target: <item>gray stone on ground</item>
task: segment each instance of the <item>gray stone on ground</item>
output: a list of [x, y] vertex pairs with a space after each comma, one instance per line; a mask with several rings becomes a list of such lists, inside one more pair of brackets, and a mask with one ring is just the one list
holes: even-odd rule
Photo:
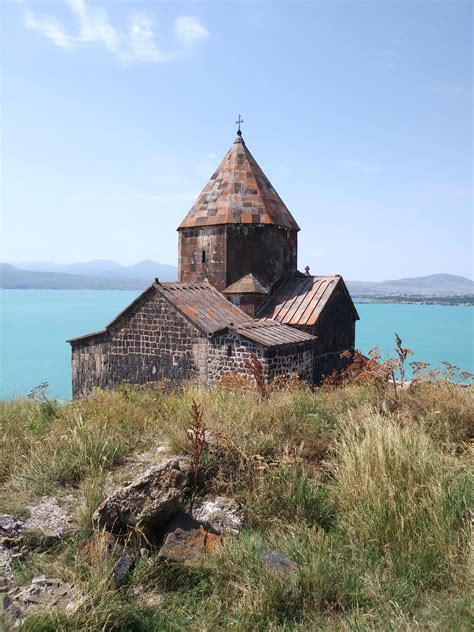
[[262, 552], [262, 559], [266, 567], [281, 577], [285, 579], [295, 574], [298, 570], [298, 565], [286, 555], [274, 550], [267, 549]]
[[72, 502], [72, 497], [66, 497], [64, 505], [60, 506], [56, 498], [44, 496], [36, 502], [26, 506], [28, 516], [25, 518], [5, 514], [0, 516], [0, 539], [5, 542], [6, 541], [14, 540], [22, 536], [25, 531], [32, 530], [38, 530], [48, 537], [55, 537], [60, 538], [66, 533], [72, 531], [72, 518], [66, 501]]
[[141, 476], [131, 483], [118, 489], [105, 500], [96, 510], [93, 515], [94, 524], [99, 528], [103, 528], [112, 532], [122, 532], [128, 528], [137, 526], [153, 531], [162, 530], [180, 507], [189, 483], [189, 466], [185, 463], [176, 458], [169, 458], [151, 467]]
[[6, 547], [3, 543], [0, 543], [0, 576], [4, 577], [8, 579], [12, 577], [12, 571], [11, 566], [14, 555], [14, 552], [10, 549]]
[[219, 533], [226, 533], [239, 534], [243, 527], [243, 513], [240, 505], [233, 499], [221, 496], [209, 498], [196, 502], [193, 511], [193, 515], [198, 521], [209, 524], [213, 530]]
[[72, 531], [72, 518], [67, 504], [75, 500], [71, 497], [64, 498], [65, 504], [60, 506], [56, 498], [44, 496], [39, 501], [28, 506], [29, 517], [25, 521], [24, 525], [26, 530], [33, 529], [38, 529], [47, 537], [53, 537], [60, 538], [68, 532]]
[[3, 607], [15, 626], [16, 627], [22, 624], [23, 619], [31, 610], [55, 606], [62, 606], [68, 609], [75, 609], [82, 599], [82, 594], [79, 588], [74, 584], [55, 578], [47, 578], [44, 576], [34, 577], [29, 585], [22, 586], [13, 588], [6, 593], [3, 600]]
[[108, 472], [105, 478], [103, 489], [104, 496], [110, 496], [119, 488], [130, 484], [136, 479], [144, 474], [152, 466], [158, 463], [164, 459], [169, 448], [167, 445], [161, 443], [155, 445], [146, 451], [139, 453], [134, 453], [125, 458], [124, 462], [118, 467], [114, 468]]
[[11, 538], [17, 536], [24, 528], [24, 520], [18, 517], [8, 514], [0, 515], [0, 538]]

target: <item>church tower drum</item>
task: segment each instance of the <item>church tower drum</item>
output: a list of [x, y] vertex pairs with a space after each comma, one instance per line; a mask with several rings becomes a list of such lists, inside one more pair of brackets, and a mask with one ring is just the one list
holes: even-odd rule
[[239, 128], [235, 141], [178, 228], [179, 236], [179, 281], [183, 283], [201, 282], [206, 278], [219, 292], [250, 274], [254, 276], [265, 288], [271, 289], [279, 280], [297, 274], [297, 235], [299, 228], [291, 214], [249, 151]]

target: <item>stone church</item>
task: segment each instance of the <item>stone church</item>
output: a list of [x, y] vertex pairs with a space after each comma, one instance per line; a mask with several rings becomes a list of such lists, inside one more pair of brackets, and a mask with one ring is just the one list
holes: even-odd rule
[[255, 353], [264, 366], [268, 381], [281, 374], [296, 373], [313, 384], [341, 365], [340, 352], [353, 348], [355, 339], [355, 322], [359, 318], [342, 276], [311, 276], [307, 267], [304, 274], [297, 270], [297, 242], [299, 226], [248, 149], [239, 128], [235, 141], [179, 226], [179, 259], [178, 282], [162, 283], [157, 279], [136, 299], [102, 330], [71, 340], [73, 397], [87, 395], [94, 387], [113, 388], [123, 382], [141, 384], [166, 378], [174, 382], [193, 381], [212, 386], [228, 373], [247, 373], [246, 360]]

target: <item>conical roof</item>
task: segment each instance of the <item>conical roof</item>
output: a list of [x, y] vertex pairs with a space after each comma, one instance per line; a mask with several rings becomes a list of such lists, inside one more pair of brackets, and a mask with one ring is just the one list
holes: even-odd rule
[[233, 144], [180, 225], [178, 229], [225, 224], [260, 224], [281, 226], [299, 231], [299, 227], [284, 203], [249, 151], [239, 132]]

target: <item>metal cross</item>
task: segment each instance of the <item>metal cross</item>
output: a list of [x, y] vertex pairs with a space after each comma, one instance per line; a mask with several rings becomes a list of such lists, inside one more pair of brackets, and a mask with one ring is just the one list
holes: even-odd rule
[[245, 122], [244, 121], [241, 117], [240, 113], [238, 116], [238, 120], [234, 123], [237, 125], [238, 125], [238, 133], [242, 132], [241, 131], [241, 123]]

